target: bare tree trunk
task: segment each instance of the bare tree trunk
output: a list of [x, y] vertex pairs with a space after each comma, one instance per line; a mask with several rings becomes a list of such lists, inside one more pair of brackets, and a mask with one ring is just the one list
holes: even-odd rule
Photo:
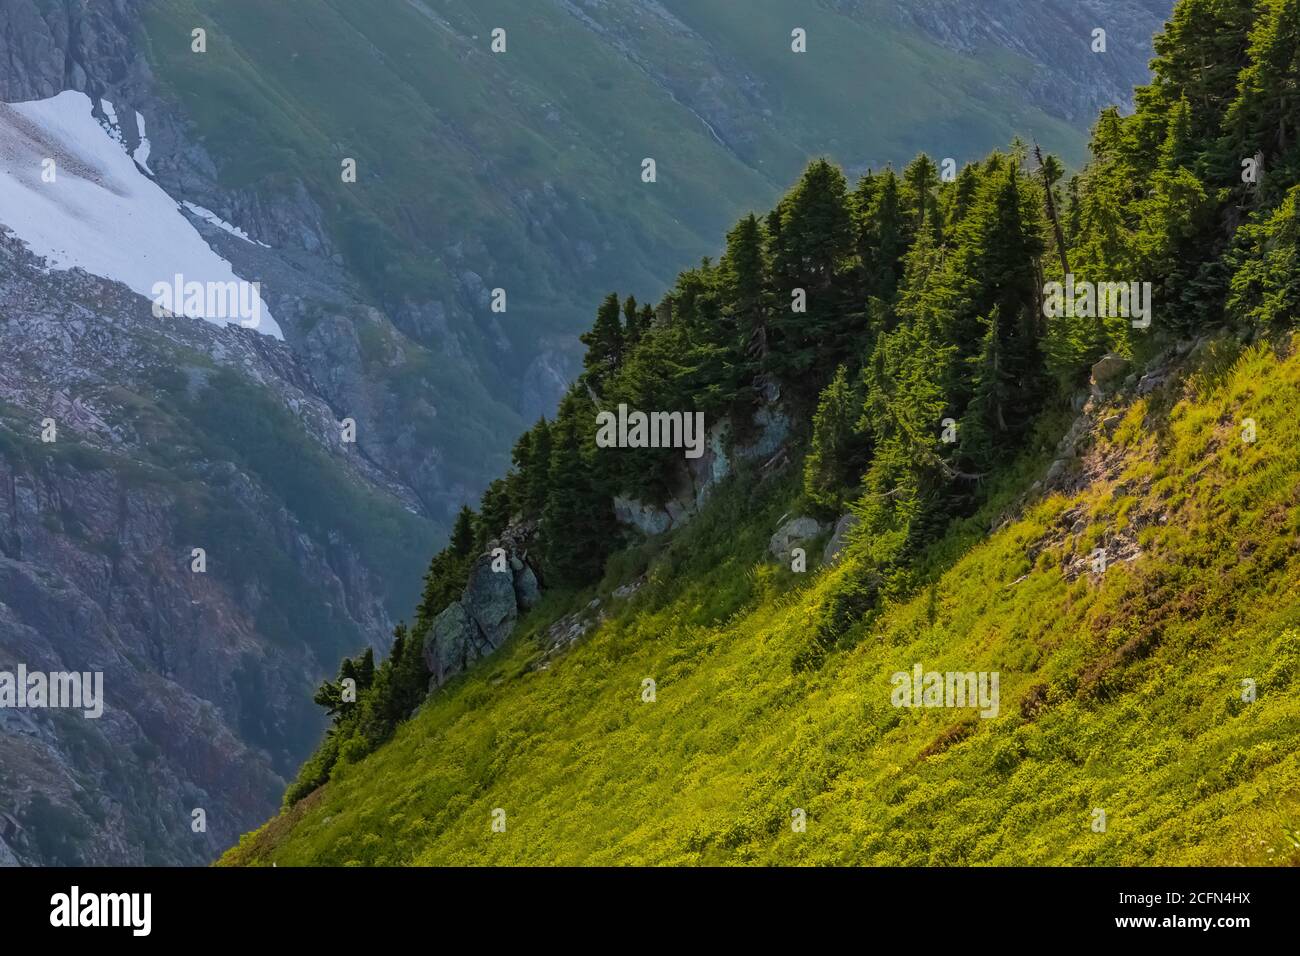
[[1068, 275], [1070, 271], [1067, 255], [1065, 239], [1057, 211], [1053, 193], [1053, 184], [1049, 181], [1041, 148], [1036, 142], [1034, 149], [1035, 156], [1038, 162], [1042, 176], [1045, 189], [1047, 211], [1053, 225], [1058, 253], [1060, 257], [1064, 275]]

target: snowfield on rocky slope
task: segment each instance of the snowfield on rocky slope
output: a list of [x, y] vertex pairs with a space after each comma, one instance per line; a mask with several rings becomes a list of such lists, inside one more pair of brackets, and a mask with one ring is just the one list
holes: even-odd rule
[[[124, 147], [93, 117], [91, 100], [81, 92], [67, 91], [49, 99], [0, 106], [0, 225], [14, 233], [54, 269], [76, 268], [123, 284], [154, 302], [156, 286], [174, 287], [178, 275], [186, 284], [199, 283], [211, 289], [242, 282], [229, 263], [210, 248], [170, 195], [142, 173]], [[211, 309], [212, 295], [167, 303], [175, 312], [221, 325], [254, 319]], [[257, 293], [256, 328], [261, 332], [282, 339], [281, 330]], [[54, 160], [54, 182], [49, 181], [47, 160]]]

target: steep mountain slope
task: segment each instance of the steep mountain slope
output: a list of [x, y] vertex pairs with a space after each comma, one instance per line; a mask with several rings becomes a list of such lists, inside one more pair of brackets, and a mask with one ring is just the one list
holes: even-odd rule
[[[1202, 342], [1191, 359], [1154, 363], [1167, 387], [1090, 401], [1073, 433], [1080, 470], [1050, 486], [1024, 487], [1054, 454], [1045, 440], [981, 513], [955, 528], [936, 549], [937, 574], [919, 594], [853, 626], [840, 649], [809, 670], [791, 667], [811, 647], [824, 607], [838, 589], [868, 572], [860, 551], [820, 575], [796, 576], [764, 552], [791, 489], [774, 484], [755, 499], [752, 474], [740, 474], [693, 524], [653, 550], [641, 591], [625, 601], [609, 593], [635, 565], [623, 560], [596, 590], [610, 617], [563, 657], [543, 658], [545, 624], [563, 608], [547, 607], [504, 654], [429, 702], [392, 742], [242, 842], [226, 863], [393, 864], [835, 863], [840, 864], [1250, 864], [1300, 862], [1294, 835], [1300, 823], [1300, 711], [1294, 690], [1300, 659], [1300, 442], [1289, 423], [1300, 396], [1300, 357], [1294, 340], [1282, 351]], [[924, 670], [1000, 673], [1000, 715], [985, 721], [971, 711], [901, 709], [891, 705], [892, 674]], [[1115, 556], [1102, 575], [1091, 571], [1092, 551], [1103, 545]], [[1241, 441], [1241, 422], [1255, 420], [1259, 441]], [[807, 832], [791, 830], [794, 810], [807, 812]], [[506, 832], [492, 831], [495, 809], [506, 810]], [[1254, 680], [1258, 699], [1243, 702], [1244, 679]], [[1096, 807], [1106, 812], [1106, 832], [1093, 832]], [[655, 680], [655, 701], [643, 700], [645, 678]]]
[[583, 372], [554, 415], [519, 436], [506, 471], [430, 563], [421, 600], [385, 662], [349, 657], [316, 694], [332, 725], [274, 819], [223, 858], [236, 863], [1242, 863], [1299, 862], [1295, 595], [1300, 583], [1300, 445], [1289, 421], [1300, 387], [1300, 146], [1293, 103], [1300, 80], [1300, 4], [1295, 0], [1182, 0], [1155, 45], [1158, 55], [1129, 115], [1102, 110], [1083, 170], [1068, 178], [1060, 158], [1013, 143], [946, 180], [930, 156], [850, 181], [835, 164], [816, 158], [771, 212], [737, 221], [720, 256], [686, 271], [654, 309], [610, 294], [584, 336]]
[[[1116, 93], [1115, 77], [1142, 72], [1159, 6], [1113, 0], [1095, 8], [1121, 42], [1098, 73], [1063, 55], [1079, 25], [1064, 2], [1003, 34], [970, 17], [888, 3], [758, 4], [739, 22], [723, 3], [227, 2], [206, 0], [8, 0], [0, 6], [0, 100], [40, 115], [82, 93], [122, 150], [107, 156], [132, 183], [118, 198], [170, 196], [169, 231], [132, 235], [104, 213], [93, 231], [52, 230], [27, 201], [69, 196], [37, 181], [36, 159], [58, 158], [63, 187], [76, 185], [79, 170], [19, 135], [0, 144], [8, 160], [0, 224], [19, 233], [0, 240], [0, 352], [17, 357], [0, 367], [0, 652], [3, 663], [105, 669], [111, 716], [101, 724], [5, 710], [0, 755], [0, 861], [29, 863], [200, 862], [266, 814], [322, 726], [305, 697], [343, 652], [388, 648], [393, 621], [413, 606], [423, 555], [445, 535], [455, 510], [504, 468], [511, 435], [554, 404], [576, 370], [576, 339], [597, 289], [617, 282], [655, 296], [740, 208], [770, 200], [811, 152], [829, 150], [856, 167], [899, 159], [921, 146], [963, 158], [1021, 129], [1078, 156], [1084, 111]], [[142, 297], [85, 272], [48, 271], [29, 252], [66, 253], [78, 242], [102, 256], [78, 262], [141, 291], [141, 278], [121, 271], [193, 232], [240, 278], [259, 283], [284, 345], [242, 331], [154, 319]], [[510, 52], [498, 59], [485, 50], [493, 22], [509, 26]], [[794, 10], [811, 39], [808, 55], [787, 53]], [[490, 313], [486, 290], [507, 287], [511, 311]], [[660, 181], [641, 188], [640, 160], [660, 159]], [[340, 182], [342, 157], [360, 160], [357, 184]], [[357, 444], [340, 443], [339, 420], [356, 420]], [[191, 30], [208, 29], [208, 53], [192, 53]], [[194, 546], [208, 552], [203, 577], [189, 570]], [[38, 440], [45, 417], [58, 422], [58, 442]], [[207, 833], [190, 830], [194, 808], [208, 811]], [[844, 124], [846, 94], [862, 122]], [[1062, 45], [1042, 52], [1053, 22]]]

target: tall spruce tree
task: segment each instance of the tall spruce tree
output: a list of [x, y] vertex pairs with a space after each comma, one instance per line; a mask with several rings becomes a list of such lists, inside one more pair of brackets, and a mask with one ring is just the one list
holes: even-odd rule
[[770, 368], [768, 333], [769, 311], [766, 289], [767, 271], [764, 230], [758, 218], [751, 213], [740, 221], [727, 235], [727, 247], [720, 264], [720, 277], [724, 312], [732, 318], [739, 336], [745, 370], [753, 386], [760, 389]]
[[581, 335], [579, 340], [588, 348], [584, 357], [584, 382], [598, 393], [607, 379], [616, 372], [622, 362], [624, 347], [622, 326], [620, 316], [620, 303], [617, 293], [610, 293], [598, 309], [595, 322], [591, 330]]
[[854, 235], [846, 182], [842, 172], [824, 158], [811, 162], [799, 182], [780, 203], [780, 230], [774, 253], [773, 278], [778, 285], [771, 323], [780, 334], [780, 347], [770, 353], [780, 378], [796, 392], [811, 398], [809, 371], [818, 365], [831, 366], [848, 351], [849, 323], [845, 322], [844, 291], [835, 281], [840, 268], [847, 265], [854, 250]]
[[875, 190], [874, 202], [862, 229], [858, 252], [864, 277], [863, 282], [866, 296], [875, 298], [887, 303], [893, 300], [902, 276], [902, 260], [908, 246], [898, 180], [892, 169], [886, 169], [879, 177], [879, 183]]
[[459, 558], [468, 557], [472, 552], [475, 545], [475, 513], [466, 505], [461, 508], [456, 517], [450, 537], [450, 549], [453, 555]]
[[811, 445], [804, 465], [804, 489], [806, 496], [827, 514], [837, 514], [842, 508], [847, 494], [858, 485], [868, 457], [868, 439], [859, 428], [863, 399], [850, 377], [846, 366], [841, 365], [829, 385], [822, 391], [814, 418]]
[[591, 462], [584, 447], [594, 430], [594, 411], [587, 402], [570, 393], [563, 401], [551, 431], [552, 447], [547, 499], [541, 525], [547, 569], [556, 581], [572, 585], [586, 584], [600, 577], [606, 557], [612, 548], [616, 531], [610, 498], [593, 478]]

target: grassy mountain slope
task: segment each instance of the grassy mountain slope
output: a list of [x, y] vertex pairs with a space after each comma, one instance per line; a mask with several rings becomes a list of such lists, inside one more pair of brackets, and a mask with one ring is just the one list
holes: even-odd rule
[[[836, 588], [865, 571], [853, 549], [832, 569], [796, 576], [765, 559], [764, 545], [795, 489], [741, 473], [682, 532], [616, 559], [596, 592], [613, 611], [607, 622], [565, 656], [535, 670], [541, 626], [593, 596], [552, 593], [503, 653], [425, 704], [388, 744], [227, 852], [225, 864], [545, 863], [1236, 864], [1300, 861], [1300, 759], [1293, 746], [1300, 724], [1295, 686], [1300, 660], [1300, 440], [1292, 425], [1300, 391], [1300, 357], [1294, 337], [1283, 347], [1242, 348], [1229, 339], [1197, 349], [1183, 379], [1159, 391], [1090, 412], [1096, 425], [1079, 474], [1048, 494], [1027, 487], [1049, 460], [1047, 427], [978, 515], [957, 524], [928, 553], [929, 587], [862, 620], [818, 667], [796, 669]], [[1002, 714], [984, 721], [969, 712], [895, 709], [889, 676], [918, 662], [928, 670], [999, 671]], [[648, 584], [627, 603], [608, 597], [612, 587], [636, 576], [648, 565]], [[1098, 545], [1125, 556], [1097, 576], [1085, 564]], [[807, 811], [807, 833], [791, 832], [794, 808]], [[657, 681], [657, 701], [640, 700], [645, 677]], [[1092, 832], [1093, 808], [1106, 810], [1107, 830]], [[1256, 681], [1258, 700], [1242, 702], [1242, 681]], [[507, 813], [506, 833], [490, 828], [496, 807]], [[1247, 418], [1258, 426], [1254, 444], [1240, 439]]]

